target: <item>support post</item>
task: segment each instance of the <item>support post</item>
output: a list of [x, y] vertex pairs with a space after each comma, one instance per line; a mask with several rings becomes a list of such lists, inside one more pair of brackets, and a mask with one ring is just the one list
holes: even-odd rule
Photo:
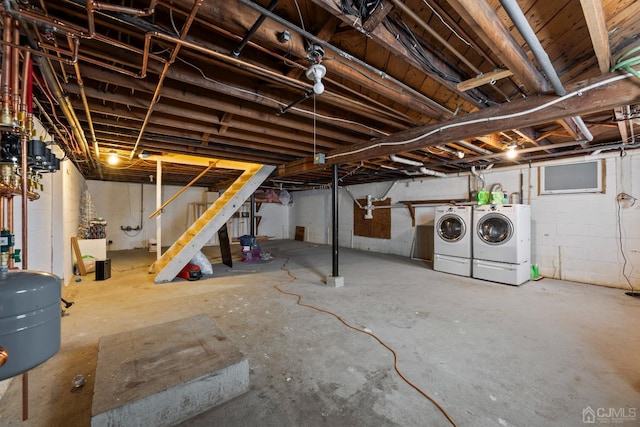
[[250, 236], [254, 237], [256, 236], [255, 209], [255, 193], [252, 193], [251, 197], [250, 198]]
[[338, 188], [338, 165], [333, 163], [332, 168], [332, 244], [332, 275], [327, 278], [327, 286], [340, 287], [344, 286], [344, 278], [339, 276], [339, 256], [338, 233]]
[[[156, 181], [156, 206], [161, 208], [162, 204], [162, 163], [159, 159], [157, 162]], [[161, 228], [162, 211], [156, 216], [156, 248], [157, 258], [158, 262], [161, 258], [162, 254], [161, 246], [162, 247], [161, 233], [162, 227]]]

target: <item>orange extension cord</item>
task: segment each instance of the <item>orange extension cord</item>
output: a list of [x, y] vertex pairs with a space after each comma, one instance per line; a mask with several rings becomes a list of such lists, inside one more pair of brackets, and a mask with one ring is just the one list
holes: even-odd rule
[[349, 328], [361, 333], [371, 336], [392, 353], [394, 358], [394, 369], [400, 377], [403, 380], [428, 400], [433, 403], [454, 427], [458, 426], [449, 414], [438, 402], [419, 387], [406, 378], [404, 374], [399, 370], [398, 363], [398, 355], [394, 349], [373, 333], [351, 325], [336, 313], [309, 304], [301, 303], [302, 296], [295, 293], [283, 290], [281, 287], [293, 283], [297, 278], [286, 266], [289, 261], [288, 257], [280, 269], [284, 270], [291, 279], [287, 282], [274, 285], [275, 290], [287, 295], [293, 296], [297, 298], [297, 305], [305, 307], [324, 313], [328, 314], [334, 317]]

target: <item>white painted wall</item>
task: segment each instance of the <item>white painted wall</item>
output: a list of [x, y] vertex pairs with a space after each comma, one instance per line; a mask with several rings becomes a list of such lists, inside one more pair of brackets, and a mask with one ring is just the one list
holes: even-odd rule
[[[73, 258], [71, 246], [71, 237], [77, 237], [80, 220], [80, 215], [81, 197], [87, 183], [71, 161], [65, 161], [61, 163], [61, 170], [56, 173], [56, 179], [61, 179], [62, 183], [62, 187], [60, 192], [55, 194], [56, 204], [55, 202], [56, 210], [54, 216], [60, 218], [54, 223], [57, 227], [61, 225], [61, 234], [63, 234], [54, 240], [59, 244], [58, 249], [62, 248], [62, 267], [56, 262], [56, 271], [61, 270], [64, 283], [70, 282], [73, 275]], [[59, 256], [54, 255], [59, 260]]]
[[[109, 250], [122, 250], [148, 247], [148, 240], [156, 238], [156, 218], [148, 219], [149, 215], [156, 210], [156, 186], [151, 184], [137, 184], [97, 181], [87, 181], [87, 186], [93, 198], [96, 214], [107, 220], [107, 241], [113, 241], [108, 247]], [[195, 210], [193, 203], [212, 202], [216, 197], [199, 186], [187, 189], [163, 210], [161, 219], [162, 227], [162, 246], [170, 246], [195, 220]], [[263, 203], [257, 215], [263, 216], [257, 233], [279, 239], [288, 238], [289, 207], [271, 203]], [[163, 186], [163, 202], [177, 193], [183, 187], [175, 186]], [[232, 226], [229, 231], [232, 236], [234, 230], [242, 234], [249, 234], [247, 219], [242, 226]], [[121, 227], [129, 227], [133, 229], [140, 226], [142, 223], [142, 230], [122, 230]]]
[[292, 239], [294, 234], [291, 234], [289, 225], [290, 221], [290, 213], [293, 209], [292, 205], [284, 206], [278, 203], [261, 203], [259, 211], [256, 212], [256, 216], [261, 216], [261, 220], [256, 234], [260, 236], [267, 236], [274, 239]]
[[[606, 193], [538, 195], [538, 165], [531, 168], [527, 166], [485, 172], [485, 187], [489, 188], [499, 182], [508, 193], [521, 192], [523, 202], [532, 205], [532, 262], [539, 264], [540, 274], [544, 276], [601, 285], [628, 288], [627, 281], [622, 272], [624, 258], [620, 246], [617, 216], [618, 209], [617, 194], [624, 192], [640, 199], [640, 175], [640, 156], [638, 152], [621, 157], [613, 153], [603, 157], [606, 163]], [[391, 239], [375, 239], [353, 236], [353, 202], [342, 188], [339, 193], [339, 245], [364, 250], [410, 256], [415, 230], [412, 226], [409, 211], [403, 206], [391, 210]], [[296, 226], [305, 226], [305, 240], [317, 243], [330, 243], [331, 193], [329, 189], [293, 193], [295, 202], [290, 215], [289, 234], [293, 235]], [[475, 181], [467, 175], [445, 178], [424, 178], [399, 181], [389, 193], [392, 204], [408, 200], [459, 199], [466, 198], [469, 190], [474, 188]], [[640, 288], [640, 200], [634, 206], [620, 210], [623, 249], [627, 260], [626, 273], [634, 287]], [[383, 197], [390, 183], [377, 183], [351, 187], [350, 191], [358, 199], [370, 194], [375, 197]], [[416, 225], [427, 224], [434, 220], [434, 207], [416, 207]]]

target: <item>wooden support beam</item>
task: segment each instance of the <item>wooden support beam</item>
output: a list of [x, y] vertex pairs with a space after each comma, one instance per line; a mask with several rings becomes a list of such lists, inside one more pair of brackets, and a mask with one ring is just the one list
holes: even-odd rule
[[81, 251], [76, 237], [71, 237], [71, 243], [74, 254], [76, 259], [76, 263], [78, 270], [78, 271], [81, 276], [85, 276], [87, 273]]
[[449, 5], [473, 28], [477, 28], [476, 34], [514, 74], [514, 77], [524, 83], [527, 89], [536, 93], [543, 93], [549, 91], [549, 84], [528, 57], [491, 6], [486, 0], [448, 0]]
[[[640, 103], [640, 93], [636, 79], [624, 78], [618, 74], [610, 74], [570, 85], [566, 88], [568, 95], [561, 99], [556, 95], [542, 95], [535, 97], [529, 97], [481, 110], [434, 125], [428, 125], [415, 128], [372, 141], [327, 153], [324, 167], [331, 164], [353, 162], [419, 149], [426, 146], [434, 146], [452, 141], [468, 139], [499, 132], [551, 122], [560, 118], [586, 115], [614, 108], [621, 105]], [[314, 169], [313, 158], [309, 157], [280, 167], [277, 174], [281, 177]], [[403, 140], [408, 142], [400, 144]]]
[[624, 107], [614, 109], [615, 120], [616, 119], [622, 142], [624, 143], [628, 142], [629, 138], [629, 132], [627, 126], [627, 121], [625, 120], [625, 116]]
[[381, 0], [371, 15], [369, 15], [363, 24], [363, 28], [368, 32], [373, 31], [384, 19], [393, 9], [393, 7], [387, 0]]
[[234, 114], [233, 113], [225, 112], [220, 120], [220, 124], [219, 133], [221, 135], [225, 134], [228, 129], [229, 125], [232, 120], [234, 116]]
[[597, 58], [599, 67], [602, 74], [607, 74], [611, 67], [611, 57], [610, 46], [605, 14], [602, 0], [580, 0], [582, 8], [589, 32], [594, 50]]
[[493, 84], [498, 80], [512, 76], [514, 74], [509, 70], [497, 70], [497, 71], [486, 73], [475, 78], [464, 81], [457, 84], [457, 89], [461, 91], [465, 91], [484, 85], [488, 83]]
[[208, 144], [208, 140], [210, 136], [210, 133], [206, 132], [203, 132], [201, 140], [201, 144], [204, 146], [207, 146]]

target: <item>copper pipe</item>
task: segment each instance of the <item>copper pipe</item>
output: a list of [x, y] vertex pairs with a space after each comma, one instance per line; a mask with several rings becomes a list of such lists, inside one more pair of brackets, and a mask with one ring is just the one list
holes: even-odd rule
[[[129, 159], [130, 161], [133, 157], [141, 140], [152, 113], [154, 107], [158, 100], [163, 83], [170, 66], [175, 60], [181, 47], [181, 43], [183, 42], [187, 35], [191, 25], [196, 17], [198, 9], [204, 0], [197, 0], [194, 5], [187, 19], [184, 24], [179, 38], [180, 42], [176, 44], [169, 61], [165, 64], [161, 73], [156, 89], [137, 138], [133, 148], [130, 154]], [[145, 39], [145, 54], [148, 49], [147, 44], [147, 36]]]
[[[10, 62], [11, 48], [8, 44], [3, 44], [2, 71], [0, 91], [1, 91], [2, 103], [2, 109], [0, 121], [3, 125], [10, 125], [11, 121], [10, 112]], [[3, 37], [3, 42], [11, 44], [11, 30], [12, 20], [10, 16], [5, 16], [4, 20]]]
[[[11, 62], [12, 72], [11, 70], [12, 80], [12, 103], [13, 123], [18, 124], [18, 113], [20, 106], [20, 84], [19, 61], [19, 50], [16, 48], [12, 48]], [[13, 41], [15, 45], [19, 44], [20, 36], [20, 31], [17, 20], [13, 20]]]
[[[0, 44], [6, 47], [12, 48], [12, 47], [25, 52], [30, 52], [31, 54], [46, 57], [64, 63], [68, 65], [73, 65], [73, 61], [65, 59], [55, 55], [49, 54], [45, 52], [31, 48], [27, 46], [20, 46], [0, 39]], [[67, 53], [72, 56], [73, 52], [68, 52], [59, 48], [55, 48], [39, 43], [44, 48], [52, 50], [58, 52]]]
[[4, 195], [0, 195], [0, 230], [5, 229], [5, 224], [4, 222], [5, 218], [5, 214], [4, 216], [6, 205], [5, 207], [6, 202], [6, 198]]
[[140, 17], [149, 16], [154, 13], [154, 10], [158, 0], [151, 0], [148, 8], [144, 9], [139, 9], [123, 6], [102, 3], [92, 0], [88, 0], [86, 3], [88, 27], [89, 33], [91, 36], [95, 35], [95, 21], [94, 16], [95, 10], [103, 10], [124, 13], [124, 14], [133, 15]]
[[[12, 16], [16, 18], [22, 19], [37, 26], [52, 27], [56, 28], [59, 32], [63, 32], [76, 38], [92, 39], [136, 53], [143, 53], [139, 49], [121, 42], [92, 32], [86, 29], [71, 23], [60, 21], [56, 19], [46, 19], [40, 14], [32, 12], [19, 6], [14, 9], [8, 0], [4, 0], [5, 11], [11, 15], [4, 19], [10, 20]], [[71, 52], [63, 50], [55, 46], [47, 45], [43, 43], [38, 43], [41, 48], [72, 56], [71, 60], [64, 59], [25, 47], [21, 50], [30, 50], [33, 54], [37, 54], [72, 65], [77, 61], [78, 54], [76, 48]], [[141, 75], [132, 74], [126, 70], [111, 66], [109, 64], [96, 62], [96, 64], [134, 77], [143, 78]], [[165, 60], [159, 56], [150, 54], [149, 57], [164, 64]], [[87, 8], [93, 7], [91, 2], [87, 2]], [[151, 5], [155, 7], [156, 0], [152, 0]], [[146, 74], [146, 71], [139, 74]]]
[[30, 74], [31, 76], [30, 68], [31, 70], [30, 63], [31, 61], [30, 52], [26, 52], [23, 59], [22, 80], [21, 103], [19, 107], [19, 115], [20, 125], [27, 133], [30, 137], [31, 126], [28, 126], [27, 115], [28, 107], [26, 106], [32, 102], [28, 98], [29, 88]]
[[4, 365], [6, 362], [9, 356], [8, 352], [4, 347], [0, 346], [0, 367]]

